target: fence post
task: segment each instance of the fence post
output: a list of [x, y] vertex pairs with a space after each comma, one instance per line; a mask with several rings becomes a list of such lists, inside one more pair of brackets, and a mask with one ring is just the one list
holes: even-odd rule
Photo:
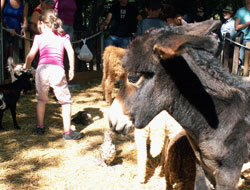
[[[239, 59], [239, 51], [240, 47], [235, 45], [234, 48], [233, 63], [232, 74], [237, 75], [238, 71]], [[235, 41], [238, 43], [240, 43], [240, 37], [236, 37]]]
[[100, 38], [100, 47], [101, 45], [100, 49], [101, 53], [100, 60], [100, 64], [97, 65], [97, 70], [101, 70], [102, 72], [102, 56], [104, 49], [104, 35], [105, 34], [101, 33]]
[[19, 37], [15, 35], [14, 37], [13, 35], [13, 59], [15, 63], [18, 63], [19, 61], [19, 52], [20, 48], [19, 47]]
[[[223, 56], [222, 61], [223, 65], [226, 70], [226, 71], [230, 72], [229, 59], [230, 46], [230, 42], [227, 40], [225, 40], [224, 43], [223, 52]], [[226, 33], [225, 37], [230, 39], [230, 33]]]
[[4, 67], [3, 56], [4, 58], [3, 51], [3, 32], [2, 27], [2, 23], [0, 20], [0, 61], [1, 59], [0, 66], [0, 84], [3, 84], [4, 82]]
[[26, 57], [29, 52], [31, 47], [31, 43], [30, 40], [27, 40], [30, 38], [30, 32], [28, 31], [26, 31], [26, 38], [28, 38], [28, 39], [24, 39], [24, 43], [25, 53], [25, 59]]
[[[249, 64], [250, 50], [246, 49], [245, 48], [245, 52], [244, 65], [244, 71], [243, 76], [248, 77], [249, 75]], [[250, 48], [250, 42], [247, 42], [246, 45], [246, 47]]]

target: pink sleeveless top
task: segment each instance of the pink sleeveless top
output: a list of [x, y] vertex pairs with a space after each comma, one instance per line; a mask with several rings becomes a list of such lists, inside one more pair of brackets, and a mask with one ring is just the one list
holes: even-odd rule
[[64, 57], [64, 53], [65, 45], [66, 41], [69, 40], [69, 35], [67, 34], [63, 36], [59, 34], [57, 34], [51, 31], [52, 32], [49, 32], [43, 33], [39, 35], [35, 35], [33, 44], [34, 43], [36, 43], [38, 45], [40, 54], [38, 66], [44, 64], [49, 64], [61, 66], [63, 68], [64, 68], [63, 61]]

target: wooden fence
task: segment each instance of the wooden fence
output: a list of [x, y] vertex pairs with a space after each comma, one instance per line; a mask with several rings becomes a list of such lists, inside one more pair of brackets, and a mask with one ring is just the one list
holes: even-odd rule
[[2, 23], [0, 20], [0, 84], [2, 84], [4, 80], [4, 69], [3, 65], [4, 67], [3, 60], [3, 32], [2, 27]]
[[[250, 49], [250, 42], [247, 42], [245, 46], [244, 47], [241, 43], [240, 45], [240, 37], [236, 37], [235, 40], [235, 41], [230, 40], [230, 36], [228, 32], [225, 37], [224, 47], [223, 48], [221, 60], [222, 60], [222, 63], [226, 70], [234, 75], [239, 75], [245, 77], [249, 77], [249, 67]], [[245, 60], [243, 65], [241, 69], [240, 67], [239, 69], [239, 55], [240, 47], [246, 48], [245, 49], [245, 56], [244, 60]], [[233, 58], [230, 58], [230, 46], [234, 45], [233, 50]]]

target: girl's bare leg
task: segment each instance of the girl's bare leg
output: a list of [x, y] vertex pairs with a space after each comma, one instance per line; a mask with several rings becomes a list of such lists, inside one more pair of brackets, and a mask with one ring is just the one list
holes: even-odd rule
[[37, 125], [40, 126], [44, 126], [44, 121], [45, 107], [46, 103], [44, 102], [37, 102]]
[[70, 130], [71, 128], [71, 104], [63, 104], [62, 107], [62, 114], [63, 122], [64, 132], [66, 132]]

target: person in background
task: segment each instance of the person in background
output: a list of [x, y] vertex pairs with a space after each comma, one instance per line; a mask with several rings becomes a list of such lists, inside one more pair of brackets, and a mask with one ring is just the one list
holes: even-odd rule
[[62, 115], [64, 132], [63, 137], [64, 140], [75, 140], [79, 139], [83, 137], [83, 133], [76, 132], [71, 129], [71, 105], [72, 101], [66, 78], [65, 73], [63, 62], [64, 56], [64, 48], [68, 54], [69, 62], [69, 80], [72, 80], [74, 76], [74, 65], [75, 61], [74, 52], [68, 34], [66, 34], [62, 28], [62, 21], [58, 17], [56, 11], [52, 9], [48, 9], [43, 11], [39, 19], [39, 25], [38, 25], [41, 35], [35, 35], [33, 43], [29, 53], [26, 58], [25, 64], [23, 65], [24, 69], [28, 69], [30, 65], [39, 50], [40, 56], [38, 66], [36, 70], [36, 78], [37, 104], [37, 120], [36, 133], [40, 135], [45, 132], [44, 121], [45, 109], [46, 103], [48, 100], [48, 92], [50, 87], [52, 87], [57, 99], [62, 107]]
[[[235, 15], [235, 30], [238, 31], [242, 31], [244, 34], [243, 38], [242, 45], [246, 45], [247, 42], [250, 41], [250, 31], [249, 33], [250, 27], [249, 29], [250, 21], [250, 13], [249, 15], [250, 9], [250, 0], [245, 0], [245, 6], [237, 10], [236, 14]], [[242, 46], [240, 49], [239, 56], [239, 68], [244, 64], [245, 50]]]
[[222, 10], [223, 14], [223, 23], [220, 29], [220, 35], [222, 40], [224, 35], [225, 36], [226, 33], [229, 33], [230, 35], [230, 39], [233, 39], [236, 33], [235, 26], [235, 21], [233, 17], [234, 12], [233, 11], [232, 7], [231, 6], [227, 6]]
[[164, 4], [162, 7], [162, 9], [161, 18], [164, 19], [169, 26], [178, 26], [183, 25], [188, 23], [183, 19], [181, 15], [177, 13], [174, 7], [175, 6], [173, 6], [169, 4]]
[[50, 9], [54, 9], [55, 3], [55, 1], [53, 0], [40, 0], [40, 4], [34, 9], [30, 19], [30, 23], [29, 28], [32, 33], [32, 35], [39, 34], [39, 31], [37, 27], [37, 23], [41, 14], [43, 10]]
[[197, 12], [195, 16], [195, 21], [193, 22], [201, 22], [206, 20], [204, 8], [201, 6], [197, 8]]
[[146, 31], [151, 28], [158, 28], [166, 26], [166, 22], [163, 19], [159, 18], [161, 11], [161, 1], [159, 0], [148, 0], [146, 3], [146, 8], [145, 8], [148, 15], [148, 17], [140, 21], [139, 21], [137, 29], [136, 36], [140, 36], [141, 35]]
[[142, 16], [139, 14], [138, 9], [128, 2], [128, 0], [120, 0], [120, 2], [113, 5], [109, 10], [103, 25], [99, 26], [101, 31], [107, 29], [109, 25], [109, 35], [106, 40], [104, 46], [107, 47], [108, 45], [112, 45], [123, 48], [126, 48], [129, 43], [131, 39], [135, 35], [137, 28], [137, 22], [141, 20], [142, 20]]
[[183, 19], [182, 15], [177, 13], [174, 19], [174, 22], [176, 26], [179, 26], [187, 24], [187, 22]]
[[[234, 39], [236, 34], [235, 25], [235, 21], [233, 17], [234, 12], [231, 6], [227, 6], [222, 10], [223, 16], [222, 23], [223, 21], [223, 23], [220, 29], [219, 34], [220, 39], [223, 45], [227, 33], [229, 33], [230, 36], [229, 37], [230, 39]], [[229, 64], [232, 65], [233, 59], [234, 48], [234, 44], [232, 43], [230, 43], [229, 48]]]
[[207, 20], [205, 13], [204, 7], [202, 6], [198, 6], [195, 12], [191, 12], [184, 14], [183, 19], [188, 23], [192, 23], [201, 22]]
[[[143, 35], [143, 33], [150, 29], [155, 28], [160, 28], [166, 26], [167, 24], [163, 19], [159, 18], [161, 11], [161, 0], [148, 0], [147, 2], [146, 0], [146, 5], [145, 9], [147, 13], [148, 16], [145, 18], [139, 21], [138, 24], [137, 28], [136, 35], [137, 36]], [[130, 73], [128, 76], [129, 81], [134, 83], [138, 81], [140, 77], [139, 75]]]
[[[72, 43], [74, 36], [74, 16], [77, 9], [76, 3], [75, 0], [55, 0], [56, 4], [55, 5], [55, 10], [57, 11], [58, 15], [58, 17], [62, 20], [63, 24], [63, 26], [62, 26], [66, 34], [67, 34], [70, 36], [70, 40]], [[66, 77], [68, 78], [68, 69], [69, 71], [68, 64], [69, 66], [68, 61], [67, 54], [65, 54], [64, 57], [64, 65], [66, 73]]]
[[[1, 0], [1, 10], [2, 20], [4, 24], [9, 30], [9, 32], [7, 32], [6, 36], [4, 39], [4, 59], [5, 67], [4, 65], [5, 69], [7, 65], [7, 60], [9, 56], [13, 57], [13, 43], [15, 35], [15, 34], [19, 34], [23, 37], [26, 37], [26, 31], [28, 24], [28, 19], [27, 21], [28, 13], [28, 3], [23, 0]], [[6, 78], [8, 77], [8, 73], [7, 68], [4, 73]], [[20, 46], [22, 46], [21, 44], [21, 40], [19, 40]]]
[[63, 28], [66, 33], [69, 34], [71, 42], [73, 40], [74, 30], [74, 26], [73, 28], [74, 22], [74, 16], [77, 9], [76, 3], [75, 0], [55, 0], [56, 4], [55, 5], [55, 9], [58, 13], [59, 18], [62, 20], [63, 24]]
[[24, 37], [25, 37], [26, 31], [28, 24], [27, 18], [28, 16], [28, 3], [22, 0], [1, 0], [1, 11], [3, 18], [4, 23], [5, 23], [10, 30], [11, 37], [12, 35], [13, 37], [15, 33], [20, 34]]

